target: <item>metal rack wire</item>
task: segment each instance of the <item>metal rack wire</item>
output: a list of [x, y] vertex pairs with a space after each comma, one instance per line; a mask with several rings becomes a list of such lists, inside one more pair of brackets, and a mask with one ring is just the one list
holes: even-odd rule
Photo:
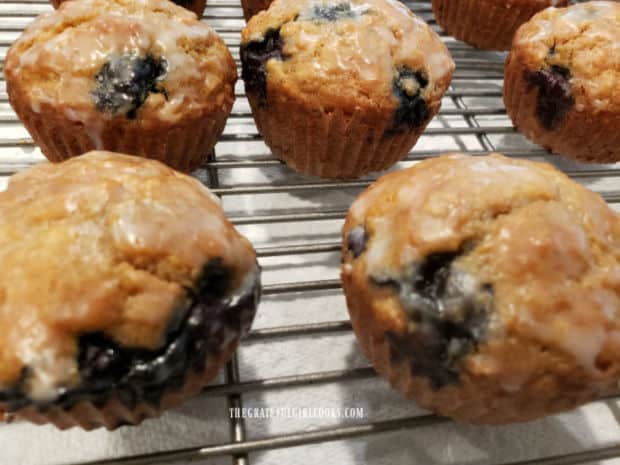
[[[336, 291], [340, 288], [337, 272], [339, 261], [339, 229], [350, 200], [373, 180], [374, 175], [357, 181], [331, 182], [305, 178], [290, 171], [271, 155], [262, 142], [253, 123], [242, 85], [238, 83], [236, 103], [224, 134], [206, 166], [195, 174], [221, 197], [225, 208], [235, 224], [255, 242], [260, 260], [266, 270], [265, 301], [260, 311], [269, 312], [270, 299], [293, 299], [300, 309], [311, 296]], [[457, 64], [454, 81], [443, 102], [443, 108], [414, 149], [398, 168], [447, 151], [459, 149], [475, 155], [497, 150], [511, 156], [547, 160], [564, 170], [569, 175], [599, 192], [615, 208], [620, 207], [620, 190], [616, 189], [620, 166], [584, 166], [549, 156], [516, 133], [505, 114], [501, 98], [503, 54], [478, 51], [442, 35]], [[251, 453], [393, 433], [407, 428], [413, 434], [423, 429], [446, 424], [448, 420], [423, 413], [410, 416], [248, 438], [247, 426], [242, 419], [229, 418], [230, 439], [226, 442], [77, 463], [71, 465], [133, 465], [186, 463], [227, 455], [234, 464], [249, 464]], [[279, 390], [295, 390], [306, 386], [357, 382], [375, 377], [374, 371], [366, 365], [308, 372], [295, 372], [260, 378], [243, 376], [240, 369], [243, 361], [237, 353], [227, 366], [222, 381], [205, 388], [204, 396], [226, 399], [228, 407], [242, 407], [246, 395]], [[41, 156], [9, 107], [2, 77], [0, 81], [0, 181], [16, 171], [41, 160]], [[272, 326], [263, 324], [249, 334], [240, 350], [257, 343], [268, 347], [276, 341], [346, 334], [352, 333], [350, 323], [344, 318], [334, 319]], [[3, 62], [8, 47], [27, 23], [36, 15], [50, 9], [45, 0], [3, 0], [0, 4], [0, 56]], [[223, 37], [238, 62], [239, 31], [244, 24], [238, 0], [209, 0], [205, 18]], [[620, 457], [619, 442], [595, 448], [514, 460], [507, 458], [501, 462], [506, 465], [534, 465], [577, 464]], [[275, 263], [291, 263], [308, 258], [297, 274], [304, 279], [287, 279], [288, 274], [272, 272]], [[428, 2], [414, 2], [407, 5], [436, 28]], [[317, 272], [312, 267], [313, 260], [326, 265]]]

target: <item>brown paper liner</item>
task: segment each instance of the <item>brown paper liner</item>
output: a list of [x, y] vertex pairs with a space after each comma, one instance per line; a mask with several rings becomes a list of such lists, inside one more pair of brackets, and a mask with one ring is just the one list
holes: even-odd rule
[[439, 105], [429, 106], [430, 116], [422, 126], [405, 131], [392, 134], [385, 132], [391, 121], [384, 121], [371, 125], [363, 121], [363, 114], [361, 110], [347, 116], [339, 109], [329, 113], [309, 108], [294, 100], [281, 98], [269, 100], [266, 106], [259, 105], [257, 97], [248, 91], [248, 98], [258, 130], [275, 156], [283, 161], [291, 168], [304, 174], [332, 179], [352, 179], [371, 172], [385, 170], [401, 160], [412, 148], [427, 125], [439, 110]]
[[[204, 12], [206, 5], [206, 0], [192, 0], [191, 4], [182, 7], [194, 12], [200, 19]], [[55, 9], [58, 9], [61, 4], [66, 0], [50, 0], [50, 2]]]
[[38, 113], [32, 110], [28, 101], [12, 86], [7, 86], [10, 103], [26, 128], [47, 159], [53, 162], [59, 162], [92, 150], [105, 150], [133, 155], [158, 160], [180, 171], [190, 172], [203, 165], [222, 132], [232, 104], [232, 98], [228, 111], [224, 109], [171, 123], [160, 121], [156, 125], [147, 126], [139, 120], [128, 120], [124, 118], [105, 119], [103, 114], [97, 123], [101, 125], [96, 131], [89, 132], [83, 123], [69, 119], [63, 111], [50, 105], [42, 105]]
[[195, 13], [199, 19], [203, 16], [206, 5], [206, 0], [193, 0], [190, 6], [184, 7]]
[[60, 407], [53, 407], [42, 411], [31, 405], [11, 413], [12, 417], [23, 419], [36, 424], [44, 424], [51, 423], [62, 430], [77, 426], [87, 430], [103, 427], [111, 430], [127, 424], [132, 425], [138, 424], [146, 419], [160, 416], [166, 410], [178, 406], [186, 400], [199, 394], [206, 384], [213, 379], [237, 348], [239, 339], [233, 341], [217, 355], [210, 355], [207, 361], [207, 368], [203, 373], [189, 372], [184, 385], [179, 389], [165, 393], [162, 397], [159, 405], [155, 406], [139, 400], [136, 405], [129, 408], [113, 393], [107, 403], [102, 406], [97, 406], [92, 402], [84, 400], [78, 402], [71, 408], [67, 410]]
[[[493, 50], [509, 50], [513, 36], [520, 25], [526, 22], [535, 14], [550, 5], [539, 0], [523, 1], [471, 0], [432, 0], [432, 8], [437, 22], [446, 33], [477, 48]], [[567, 2], [563, 0], [556, 6], [565, 6]]]
[[233, 92], [222, 104], [214, 110], [197, 115], [186, 116], [174, 122], [119, 118], [107, 118], [93, 109], [91, 121], [87, 127], [84, 123], [70, 119], [62, 106], [57, 107], [50, 104], [42, 104], [37, 112], [33, 111], [28, 97], [20, 87], [19, 81], [7, 81], [7, 92], [11, 106], [45, 156], [52, 162], [59, 162], [92, 150], [106, 150], [158, 160], [180, 171], [192, 171], [204, 164], [223, 130], [234, 101]]
[[540, 124], [536, 113], [538, 89], [529, 85], [524, 76], [525, 71], [532, 71], [512, 52], [506, 61], [504, 87], [504, 102], [507, 112], [515, 127], [529, 139], [553, 153], [569, 156], [582, 162], [603, 163], [610, 163], [620, 161], [620, 115], [609, 111], [602, 111], [594, 112], [592, 108], [586, 107], [578, 111], [574, 108], [568, 111], [565, 117], [558, 127], [552, 130], [546, 129]]
[[262, 11], [268, 9], [273, 0], [241, 0], [241, 4], [246, 22], [253, 16]]

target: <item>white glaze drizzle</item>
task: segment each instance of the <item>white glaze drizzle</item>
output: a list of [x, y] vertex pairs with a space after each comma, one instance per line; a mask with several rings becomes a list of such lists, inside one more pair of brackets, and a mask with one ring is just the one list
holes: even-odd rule
[[[107, 116], [97, 114], [92, 96], [95, 85], [95, 75], [108, 60], [124, 55], [163, 57], [166, 61], [165, 86], [168, 98], [160, 94], [151, 94], [143, 106], [156, 113], [156, 117], [165, 121], [176, 121], [184, 112], [205, 106], [204, 96], [219, 88], [230, 64], [225, 55], [214, 53], [198, 57], [193, 53], [188, 53], [188, 44], [196, 43], [198, 49], [215, 40], [215, 32], [205, 23], [197, 20], [194, 14], [164, 0], [134, 1], [128, 9], [121, 2], [107, 2], [99, 0], [86, 0], [78, 2], [66, 2], [59, 10], [40, 16], [19, 38], [14, 47], [22, 43], [30, 43], [13, 64], [16, 78], [28, 80], [46, 74], [54, 77], [40, 85], [34, 85], [29, 89], [31, 109], [39, 113], [42, 104], [51, 104], [63, 109], [68, 119], [82, 122], [95, 147], [101, 148], [101, 119]], [[63, 24], [67, 27], [43, 40], [38, 38]], [[174, 18], [167, 16], [172, 11]]]
[[[305, 69], [311, 69], [318, 82], [329, 79], [330, 75], [348, 74], [369, 84], [370, 88], [383, 89], [386, 93], [390, 93], [395, 70], [398, 66], [409, 65], [416, 71], [422, 70], [432, 84], [452, 73], [454, 64], [447, 50], [439, 38], [424, 21], [417, 17], [405, 6], [395, 0], [349, 0], [352, 17], [342, 17], [335, 21], [326, 21], [313, 17], [314, 8], [330, 8], [344, 3], [336, 0], [302, 0], [291, 3], [277, 0], [271, 6], [268, 14], [274, 18], [290, 16], [292, 10], [299, 11], [299, 17], [294, 21], [289, 21], [282, 26], [280, 33], [284, 40], [284, 51], [288, 60], [281, 62], [271, 59], [268, 70], [282, 66], [294, 71], [288, 72], [289, 79], [293, 72], [300, 74], [299, 79], [303, 81]], [[260, 40], [258, 35], [252, 39]]]

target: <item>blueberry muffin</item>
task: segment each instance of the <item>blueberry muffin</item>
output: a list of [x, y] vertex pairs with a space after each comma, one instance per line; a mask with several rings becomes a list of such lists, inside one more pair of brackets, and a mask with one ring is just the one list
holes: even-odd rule
[[620, 218], [599, 196], [576, 183], [549, 165], [510, 159], [497, 154], [480, 157], [453, 154], [422, 162], [412, 168], [385, 175], [354, 201], [343, 228], [343, 257], [342, 280], [353, 327], [364, 353], [393, 386], [425, 408], [464, 422], [496, 424], [525, 421], [575, 407], [617, 388], [620, 371]]
[[538, 12], [550, 6], [564, 6], [568, 5], [568, 0], [432, 0], [432, 9], [437, 22], [446, 33], [477, 48], [491, 50], [506, 50], [510, 49], [513, 36], [519, 27]]
[[59, 161], [97, 148], [158, 159], [179, 170], [190, 171], [203, 164], [222, 131], [233, 104], [236, 69], [232, 56], [219, 36], [192, 13], [166, 0], [80, 0], [68, 2], [56, 11], [38, 17], [12, 46], [7, 55], [5, 73], [11, 105], [47, 158], [52, 161]]
[[62, 429], [78, 425], [86, 429], [102, 426], [112, 429], [124, 424], [135, 424], [198, 393], [230, 357], [253, 320], [260, 293], [260, 273], [253, 248], [228, 222], [215, 196], [194, 179], [171, 170], [159, 162], [108, 152], [92, 152], [58, 164], [42, 164], [12, 177], [7, 191], [0, 193], [0, 345], [0, 409], [36, 423], [50, 422]]
[[241, 59], [246, 91], [258, 129], [275, 155], [293, 168], [305, 174], [331, 178], [354, 178], [370, 172], [388, 168], [406, 155], [440, 107], [441, 99], [451, 80], [454, 64], [446, 48], [428, 25], [412, 14], [406, 6], [394, 0], [275, 0], [268, 9], [253, 17], [242, 32]]
[[505, 67], [504, 101], [508, 114], [517, 128], [528, 138], [552, 152], [569, 156], [585, 162], [606, 163], [620, 161], [620, 59], [620, 3], [598, 1], [578, 4], [562, 9], [550, 8], [535, 16], [518, 30]]
[[[174, 3], [191, 11], [192, 11], [200, 18], [202, 17], [206, 4], [206, 0], [170, 0]], [[53, 7], [57, 9], [63, 3], [68, 0], [50, 0]]]
[[259, 12], [267, 9], [272, 2], [272, 0], [241, 0], [241, 3], [245, 20], [247, 21]]

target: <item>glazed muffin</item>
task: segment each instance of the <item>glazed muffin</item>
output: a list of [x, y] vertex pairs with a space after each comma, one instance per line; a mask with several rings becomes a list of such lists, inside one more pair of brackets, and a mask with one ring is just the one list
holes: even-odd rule
[[440, 107], [441, 99], [451, 80], [454, 64], [446, 48], [428, 25], [414, 15], [402, 4], [393, 0], [303, 0], [299, 1], [275, 0], [267, 10], [253, 17], [243, 31], [241, 49], [242, 73], [249, 102], [259, 131], [274, 154], [293, 168], [305, 174], [331, 178], [354, 178], [370, 172], [388, 168], [406, 155]]
[[259, 12], [267, 9], [272, 2], [272, 0], [241, 0], [241, 3], [245, 20], [247, 21]]
[[234, 100], [235, 64], [228, 50], [217, 34], [192, 13], [166, 0], [81, 0], [68, 2], [54, 12], [38, 17], [12, 46], [7, 55], [5, 72], [11, 105], [47, 158], [55, 162], [95, 149], [105, 149], [158, 159], [179, 170], [190, 171], [203, 164], [222, 131]]
[[[200, 18], [202, 17], [206, 4], [206, 0], [170, 0], [174, 3], [191, 11], [192, 11]], [[69, 0], [50, 0], [52, 5], [56, 10], [63, 3]]]
[[171, 170], [159, 162], [107, 152], [92, 152], [58, 164], [42, 164], [11, 178], [7, 191], [0, 193], [0, 365], [0, 410], [36, 423], [50, 422], [62, 429], [78, 425], [86, 429], [104, 426], [110, 429], [152, 417], [198, 393], [218, 372], [250, 327], [260, 295], [260, 274], [253, 248], [226, 219], [215, 196], [194, 179]]
[[575, 407], [617, 388], [620, 370], [620, 217], [598, 196], [546, 164], [509, 159], [497, 154], [476, 158], [457, 154], [442, 156], [382, 177], [355, 200], [344, 223], [342, 281], [354, 330], [363, 351], [379, 373], [397, 389], [429, 410], [466, 422], [498, 424], [525, 421]]
[[569, 156], [585, 162], [606, 163], [620, 161], [620, 59], [620, 2], [586, 2], [562, 9], [551, 8], [537, 15], [519, 29], [505, 67], [504, 100], [507, 112], [516, 127], [528, 138], [552, 152]]
[[437, 22], [446, 33], [477, 48], [491, 50], [509, 50], [514, 35], [518, 28], [538, 12], [552, 6], [564, 6], [568, 5], [568, 0], [432, 0], [432, 9]]

